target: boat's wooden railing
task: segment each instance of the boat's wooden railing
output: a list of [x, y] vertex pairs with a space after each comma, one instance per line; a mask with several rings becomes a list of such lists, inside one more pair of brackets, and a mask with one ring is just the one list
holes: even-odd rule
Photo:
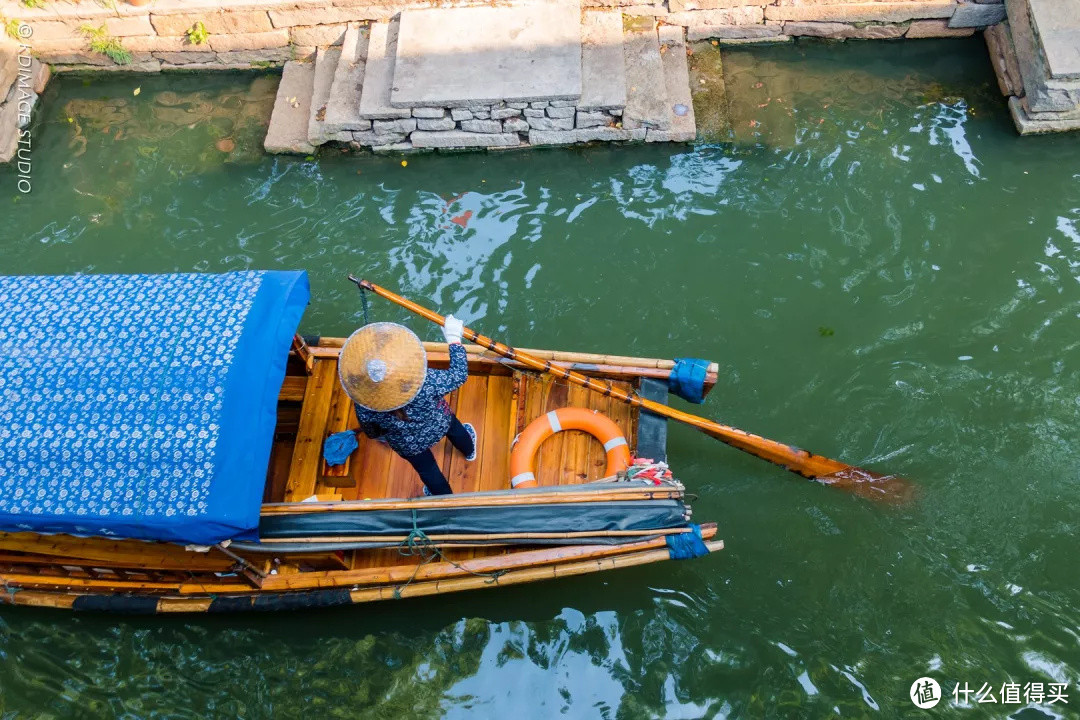
[[[675, 364], [672, 360], [600, 354], [529, 349], [524, 351], [546, 360], [550, 359], [555, 364], [589, 375], [626, 380], [645, 378], [667, 380]], [[471, 372], [502, 372], [507, 373], [525, 368], [521, 363], [507, 360], [478, 345], [465, 344]], [[343, 342], [343, 338], [321, 338], [318, 346], [307, 346], [307, 350], [314, 358], [337, 359]], [[289, 376], [283, 386], [280, 400], [303, 401], [307, 378], [303, 376]], [[431, 367], [445, 367], [449, 361], [448, 344], [437, 342], [423, 342]], [[712, 362], [707, 370], [705, 389], [706, 394], [715, 386], [718, 376], [718, 365]]]

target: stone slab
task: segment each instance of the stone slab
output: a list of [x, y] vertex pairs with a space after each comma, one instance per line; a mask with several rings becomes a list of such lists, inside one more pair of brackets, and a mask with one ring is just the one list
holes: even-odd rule
[[223, 63], [219, 62], [209, 63], [171, 64], [162, 62], [160, 70], [164, 72], [182, 73], [187, 73], [207, 71], [226, 71], [251, 70], [251, 63]]
[[1046, 59], [1046, 65], [1052, 78], [1080, 78], [1080, 0], [1029, 0], [1031, 19], [1036, 30]]
[[0, 163], [8, 162], [17, 154], [19, 134], [18, 110], [18, 104], [9, 102], [0, 106]]
[[582, 93], [580, 11], [576, 4], [554, 3], [533, 6], [443, 8], [402, 11], [390, 101], [396, 107], [433, 106], [468, 106], [479, 103], [488, 104], [504, 100], [579, 99]]
[[291, 27], [289, 31], [292, 44], [298, 46], [333, 46], [342, 44], [344, 35], [348, 29], [345, 23], [335, 24]]
[[280, 48], [288, 46], [290, 41], [288, 30], [274, 30], [266, 32], [234, 34], [217, 36], [211, 35], [208, 41], [211, 49], [216, 52], [226, 52], [256, 50], [272, 48]]
[[576, 143], [595, 142], [640, 141], [646, 139], [647, 130], [643, 128], [633, 130], [622, 128], [604, 127], [567, 130], [530, 130], [529, 135], [529, 144], [534, 145], [560, 145]]
[[1066, 95], [1053, 92], [1045, 85], [1049, 72], [1045, 65], [1030, 19], [1027, 0], [1006, 0], [1006, 8], [1017, 61], [1023, 82], [1025, 99], [1029, 108], [1037, 112], [1054, 112], [1067, 111], [1073, 108]]
[[747, 39], [772, 38], [780, 36], [783, 30], [783, 25], [757, 25], [753, 26], [737, 25], [701, 25], [688, 28], [688, 41], [695, 41], [713, 39]]
[[7, 95], [9, 90], [18, 77], [19, 71], [18, 46], [0, 39], [0, 103]]
[[447, 116], [447, 110], [443, 108], [434, 108], [418, 107], [412, 109], [411, 113], [413, 117], [420, 119], [441, 119]]
[[794, 39], [791, 35], [781, 35], [775, 36], [746, 38], [741, 38], [719, 39], [715, 40], [716, 44], [721, 47], [731, 47], [761, 45], [792, 43]]
[[527, 133], [531, 129], [528, 123], [524, 118], [518, 117], [512, 117], [503, 121], [503, 130], [506, 132]]
[[216, 12], [164, 15], [152, 12], [149, 19], [157, 33], [164, 36], [181, 36], [198, 22], [202, 22], [208, 33], [212, 35], [237, 33], [244, 34], [271, 31], [274, 27], [265, 11], [241, 12], [229, 11], [231, 12]]
[[651, 19], [643, 24], [630, 19], [624, 27], [624, 54], [627, 100], [623, 116], [624, 127], [631, 129], [642, 127], [669, 128], [671, 124], [666, 101], [666, 90], [657, 32]]
[[1023, 91], [1019, 71], [1015, 59], [1015, 54], [1012, 47], [1012, 41], [1007, 22], [986, 28], [984, 36], [1001, 93], [1004, 97], [1019, 96]]
[[581, 41], [581, 97], [578, 106], [584, 110], [602, 110], [625, 107], [626, 101], [625, 68], [623, 54], [623, 29], [621, 11], [595, 10], [582, 12]]
[[520, 139], [516, 133], [474, 133], [456, 130], [437, 132], [421, 131], [417, 130], [409, 136], [413, 146], [420, 148], [490, 147], [510, 147], [520, 145]]
[[406, 141], [407, 136], [405, 133], [383, 132], [368, 131], [356, 131], [352, 133], [353, 141], [361, 145], [372, 147], [377, 146], [390, 145]]
[[[211, 50], [208, 42], [198, 45], [189, 44], [185, 36], [166, 37], [153, 35], [145, 36], [128, 37], [123, 40], [124, 47], [133, 52], [167, 52], [171, 53], [190, 52], [205, 52]], [[36, 43], [34, 49], [38, 49]]]
[[43, 93], [52, 75], [50, 68], [47, 64], [42, 63], [35, 58], [32, 62], [31, 69], [31, 80], [33, 91], [39, 95]]
[[696, 139], [696, 124], [691, 96], [686, 44], [682, 27], [663, 25], [658, 28], [658, 38], [661, 48], [661, 56], [666, 92], [666, 106], [670, 121], [670, 128], [666, 130], [649, 130], [645, 141], [689, 142]]
[[256, 50], [242, 50], [217, 53], [219, 62], [236, 64], [245, 63], [255, 66], [278, 62], [283, 63], [292, 59], [292, 50], [288, 46], [278, 48], [268, 48]]
[[211, 63], [217, 61], [217, 53], [206, 51], [170, 52], [152, 52], [153, 57], [163, 62], [175, 65], [184, 65], [196, 63]]
[[[910, 28], [904, 24], [854, 24], [831, 22], [799, 22], [785, 22], [783, 28], [784, 34], [790, 36], [817, 37], [829, 39], [893, 39], [903, 37]], [[947, 20], [916, 21], [912, 23], [935, 23], [946, 29]], [[973, 29], [958, 31], [949, 31], [943, 34], [949, 36], [956, 34], [973, 34]]]
[[330, 91], [336, 69], [339, 64], [342, 52], [340, 48], [318, 48], [316, 56], [312, 98], [310, 106], [308, 128], [308, 141], [315, 146], [321, 145], [331, 139], [326, 131], [325, 119]]
[[539, 130], [570, 130], [574, 128], [574, 118], [551, 118], [543, 117], [533, 118], [531, 117], [526, 119], [531, 128]]
[[455, 121], [448, 117], [443, 118], [417, 118], [417, 129], [424, 131], [445, 131], [455, 129], [456, 125]]
[[765, 19], [765, 9], [759, 6], [738, 6], [740, 7], [709, 10], [674, 12], [664, 17], [665, 24], [683, 25], [691, 29], [699, 26], [732, 25], [741, 25], [746, 26], [763, 24]]
[[[102, 72], [107, 72], [119, 74], [131, 74], [154, 73], [160, 72], [162, 66], [161, 61], [152, 58], [149, 60], [145, 60], [124, 65], [89, 65], [84, 63], [70, 64], [58, 64], [52, 66], [53, 72], [58, 74], [72, 72], [76, 73], [91, 72], [97, 73]], [[250, 65], [245, 67], [250, 70]]]
[[763, 7], [767, 5], [772, 4], [772, 0], [669, 0], [669, 7], [672, 12], [678, 12], [698, 10], [711, 10], [755, 5]]
[[474, 119], [461, 122], [461, 130], [472, 133], [476, 133], [497, 134], [502, 132], [502, 123], [498, 120], [480, 120]]
[[958, 5], [948, 23], [950, 28], [985, 27], [999, 23], [1006, 19], [1004, 4], [977, 4], [968, 2]]
[[931, 2], [889, 2], [843, 3], [831, 5], [770, 6], [765, 8], [765, 19], [770, 20], [796, 21], [875, 22], [904, 22], [917, 19], [940, 18], [951, 18], [957, 6], [954, 0], [935, 0]]
[[[362, 119], [390, 119], [411, 117], [411, 111], [407, 108], [394, 107], [390, 102], [391, 90], [394, 74], [395, 54], [398, 40], [399, 26], [396, 21], [372, 23], [369, 30], [366, 65], [360, 99], [359, 114]], [[419, 103], [427, 106], [433, 103]]]
[[270, 153], [284, 153], [307, 154], [314, 152], [314, 146], [308, 141], [308, 125], [315, 70], [314, 64], [292, 61], [285, 64], [277, 93], [269, 127], [264, 143], [265, 150]]
[[365, 72], [368, 43], [367, 29], [353, 23], [346, 31], [342, 46], [341, 56], [337, 66], [326, 103], [327, 109], [323, 128], [329, 135], [348, 130], [366, 130], [370, 128], [370, 119], [362, 118], [360, 114], [360, 102]]
[[1080, 130], [1080, 118], [1044, 119], [1035, 120], [1026, 110], [1018, 97], [1009, 97], [1009, 109], [1018, 133], [1022, 135], [1041, 134], [1073, 131]]
[[963, 37], [972, 36], [975, 32], [975, 28], [950, 28], [947, 20], [943, 19], [916, 20], [910, 24], [904, 36], [909, 39]]

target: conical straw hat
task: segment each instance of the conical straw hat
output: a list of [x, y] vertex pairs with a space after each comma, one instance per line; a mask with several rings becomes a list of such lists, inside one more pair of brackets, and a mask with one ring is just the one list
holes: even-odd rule
[[406, 405], [417, 395], [426, 377], [427, 357], [421, 341], [410, 329], [396, 323], [379, 322], [366, 325], [355, 331], [344, 344], [339, 359], [339, 377], [343, 387], [352, 400], [365, 409], [380, 412], [396, 410]]

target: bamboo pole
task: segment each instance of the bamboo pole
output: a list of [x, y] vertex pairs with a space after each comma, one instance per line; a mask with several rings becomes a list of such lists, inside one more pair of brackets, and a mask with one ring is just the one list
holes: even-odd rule
[[[633, 365], [621, 365], [592, 362], [582, 360], [572, 361], [552, 359], [553, 365], [577, 371], [593, 376], [610, 377], [620, 379], [648, 378], [666, 381], [670, 378], [671, 368], [655, 367], [651, 364]], [[503, 358], [498, 360], [489, 350], [477, 353], [469, 353], [467, 360], [470, 364], [480, 364], [483, 369], [490, 371], [500, 368], [512, 370], [528, 369], [528, 366], [520, 362]], [[302, 386], [299, 380], [290, 380], [289, 385], [284, 385], [280, 396], [281, 400], [294, 400], [302, 394]], [[311, 352], [319, 359], [334, 360], [340, 356], [340, 347], [314, 347]], [[435, 364], [448, 362], [448, 351], [444, 350], [428, 350], [428, 362]], [[710, 391], [715, 385], [718, 377], [716, 372], [708, 371], [705, 380], [705, 392]], [[482, 350], [478, 345], [467, 345], [466, 347]], [[651, 361], [657, 364], [671, 363], [671, 361]], [[550, 351], [545, 351], [543, 355], [559, 355]], [[611, 356], [595, 356], [599, 359], [605, 359]], [[580, 354], [571, 354], [579, 357], [588, 355]], [[429, 346], [435, 343], [424, 343]]]
[[[395, 599], [447, 593], [465, 590], [525, 583], [548, 579], [554, 579], [607, 570], [630, 567], [670, 560], [668, 549], [657, 549], [612, 557], [510, 571], [494, 579], [483, 577], [465, 577], [409, 584], [405, 587], [391, 587], [353, 590], [351, 594], [353, 602]], [[722, 550], [724, 546], [723, 540], [713, 540], [705, 543], [710, 553]]]
[[[750, 433], [655, 402], [568, 369], [556, 366], [549, 360], [543, 360], [498, 342], [469, 328], [463, 328], [464, 337], [505, 357], [519, 361], [535, 370], [546, 372], [584, 387], [661, 416], [687, 424], [729, 445], [823, 484], [847, 490], [869, 499], [899, 502], [909, 500], [913, 493], [910, 483], [896, 476], [886, 476]], [[349, 275], [349, 279], [363, 290], [370, 291], [440, 325], [446, 321], [443, 316], [375, 284]]]
[[[649, 358], [606, 354], [560, 351], [541, 349], [521, 348], [520, 351], [542, 359], [565, 363], [572, 363], [621, 366], [649, 369], [671, 370], [675, 365], [675, 361], [669, 359]], [[318, 352], [322, 349], [340, 349], [347, 338], [321, 337], [319, 346], [310, 348], [312, 352]], [[490, 356], [490, 350], [481, 344], [464, 344], [467, 354], [485, 357]], [[429, 352], [448, 352], [447, 342], [423, 341], [424, 349]], [[709, 364], [707, 372], [717, 374], [720, 366], [714, 362]]]

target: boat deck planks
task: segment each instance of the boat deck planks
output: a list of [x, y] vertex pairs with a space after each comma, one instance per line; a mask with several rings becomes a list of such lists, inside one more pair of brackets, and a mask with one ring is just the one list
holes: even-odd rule
[[286, 486], [285, 501], [300, 501], [315, 494], [317, 475], [322, 464], [322, 446], [329, 417], [330, 407], [334, 389], [339, 385], [336, 370], [337, 362], [316, 361], [312, 375], [307, 384], [301, 415], [292, 457], [290, 474]]
[[[416, 497], [423, 487], [411, 465], [382, 443], [360, 434], [359, 447], [344, 470], [329, 469], [340, 476], [331, 475], [322, 458], [322, 443], [329, 434], [358, 426], [350, 402], [337, 380], [336, 358], [318, 358], [310, 380], [306, 383], [300, 424], [290, 449], [288, 434], [275, 444], [268, 481], [268, 502], [298, 501], [314, 495], [340, 494], [344, 500], [372, 498]], [[455, 493], [506, 489], [509, 482], [509, 458], [512, 440], [530, 421], [560, 407], [586, 407], [608, 415], [621, 428], [633, 448], [636, 430], [633, 410], [625, 404], [552, 377], [517, 372], [512, 375], [471, 375], [465, 384], [447, 398], [461, 422], [472, 422], [478, 433], [477, 459], [470, 464], [444, 438], [432, 450]], [[601, 479], [607, 464], [602, 445], [585, 432], [569, 431], [557, 434], [543, 443], [537, 457], [537, 479], [542, 486], [564, 485]], [[287, 380], [290, 393], [282, 402], [291, 402], [300, 384]], [[615, 381], [614, 386], [629, 390], [629, 382]]]

